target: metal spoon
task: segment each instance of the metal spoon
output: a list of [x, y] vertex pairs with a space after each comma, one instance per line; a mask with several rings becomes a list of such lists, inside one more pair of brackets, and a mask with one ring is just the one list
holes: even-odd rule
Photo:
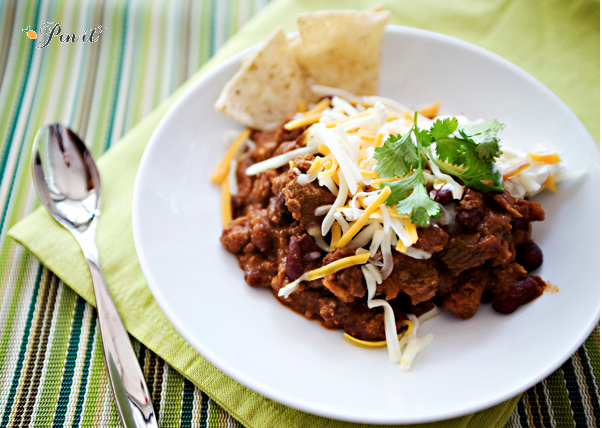
[[42, 203], [58, 223], [70, 231], [79, 244], [89, 267], [94, 288], [105, 359], [118, 411], [125, 427], [157, 427], [156, 417], [145, 380], [124, 327], [102, 274], [95, 239], [97, 224], [100, 212], [101, 187], [99, 174], [92, 156], [78, 136], [70, 129], [59, 124], [43, 126], [36, 135], [32, 152], [32, 169], [35, 187]]

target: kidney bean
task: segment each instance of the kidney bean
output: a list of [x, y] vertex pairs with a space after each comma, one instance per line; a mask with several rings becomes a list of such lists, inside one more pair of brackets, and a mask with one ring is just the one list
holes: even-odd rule
[[287, 258], [285, 268], [287, 276], [292, 280], [295, 280], [303, 274], [303, 256], [299, 242], [296, 236], [292, 236], [289, 241]]
[[438, 190], [437, 189], [434, 199], [437, 202], [443, 205], [445, 205], [451, 202], [453, 197], [451, 189], [444, 187]]
[[525, 268], [525, 270], [529, 272], [541, 266], [543, 262], [543, 254], [540, 248], [532, 239], [528, 241], [516, 246], [516, 261]]
[[500, 313], [507, 314], [514, 312], [519, 306], [529, 301], [537, 295], [538, 291], [538, 284], [533, 278], [529, 277], [519, 280], [503, 295], [495, 298], [492, 303], [493, 309]]

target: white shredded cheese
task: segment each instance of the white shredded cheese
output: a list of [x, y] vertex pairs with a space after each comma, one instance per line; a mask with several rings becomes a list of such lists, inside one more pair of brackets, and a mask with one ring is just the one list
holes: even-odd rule
[[409, 109], [398, 102], [392, 99], [386, 97], [376, 96], [366, 96], [362, 98], [368, 102], [373, 104], [380, 103], [398, 113], [402, 114], [406, 111], [411, 111]]
[[228, 176], [230, 192], [231, 195], [236, 195], [238, 192], [238, 186], [236, 173], [237, 169], [237, 164], [238, 164], [236, 159], [233, 159], [230, 163], [229, 171]]
[[252, 165], [246, 170], [246, 174], [250, 176], [256, 175], [271, 169], [275, 169], [285, 165], [290, 161], [295, 159], [297, 157], [306, 154], [314, 154], [318, 153], [318, 146], [307, 146], [287, 152]]
[[339, 182], [341, 187], [340, 188], [334, 203], [332, 204], [323, 221], [322, 220], [321, 230], [322, 236], [326, 236], [330, 230], [331, 227], [335, 219], [335, 214], [338, 208], [343, 206], [347, 198], [348, 188], [343, 176], [342, 171], [339, 170], [338, 173]]
[[389, 356], [391, 363], [397, 363], [402, 359], [397, 336], [397, 331], [393, 309], [387, 301], [382, 299], [373, 299], [367, 304], [370, 309], [377, 307], [382, 306], [384, 311], [385, 334]]
[[315, 226], [317, 227], [309, 227], [307, 231], [309, 235], [313, 238], [317, 246], [322, 250], [326, 252], [330, 251], [330, 247], [325, 241], [322, 235], [321, 235], [319, 227]]
[[366, 246], [371, 241], [375, 231], [381, 228], [380, 223], [376, 222], [372, 222], [359, 233], [351, 240], [347, 246], [352, 249], [357, 249]]
[[341, 110], [348, 116], [352, 116], [359, 113], [357, 109], [351, 105], [348, 101], [342, 98], [335, 95], [332, 99], [331, 102], [332, 106]]
[[381, 230], [377, 230], [374, 235], [370, 246], [370, 253], [372, 258], [375, 257], [377, 252], [380, 247], [386, 233], [385, 231]]
[[369, 115], [358, 117], [337, 125], [342, 127], [345, 132], [358, 128], [362, 128], [372, 132], [376, 132], [385, 124], [387, 116], [387, 109], [380, 103], [376, 103], [373, 108], [368, 109]]
[[401, 221], [397, 218], [391, 216], [391, 227], [395, 232], [397, 236], [403, 243], [408, 248], [412, 246], [414, 242], [413, 242]]
[[[432, 333], [420, 338], [417, 337], [417, 332], [421, 323], [421, 320], [413, 314], [408, 314], [408, 318], [413, 324], [412, 332], [408, 335], [404, 335], [399, 342], [399, 346], [401, 350], [401, 355], [400, 362], [402, 371], [408, 371], [416, 356], [425, 348], [432, 343], [434, 336]], [[440, 312], [433, 313], [435, 314], [424, 318], [424, 320], [428, 319]]]
[[362, 272], [367, 286], [367, 302], [370, 302], [374, 298], [376, 291], [376, 279], [374, 276], [372, 271], [367, 268], [367, 265], [361, 267]]
[[[342, 171], [350, 191], [354, 194], [358, 190], [357, 182], [361, 180], [361, 175], [357, 166], [354, 167], [353, 163], [346, 150], [341, 145], [338, 139], [334, 133], [329, 132], [329, 130], [324, 124], [318, 123], [313, 125], [310, 129], [311, 134], [319, 141], [323, 144], [326, 145], [333, 155], [337, 162], [341, 171]], [[357, 175], [360, 175], [358, 180], [354, 170], [357, 170]]]
[[324, 206], [317, 207], [314, 212], [314, 215], [317, 216], [322, 216], [327, 214], [330, 210], [332, 206], [333, 205], [322, 205]]
[[375, 265], [371, 262], [370, 262], [364, 266], [371, 272], [374, 277], [377, 283], [377, 284], [381, 284], [383, 279], [380, 273], [380, 272]]
[[394, 267], [391, 248], [392, 244], [392, 237], [393, 233], [391, 232], [385, 233], [380, 246], [383, 259], [383, 267], [381, 270], [381, 276], [385, 279], [390, 275]]
[[411, 247], [407, 247], [407, 248], [404, 254], [415, 259], [418, 259], [423, 260], [431, 258], [432, 254], [422, 250]]
[[335, 220], [338, 222], [341, 227], [342, 233], [343, 235], [349, 230], [350, 226], [346, 220], [344, 219], [342, 214], [338, 212], [337, 211], [334, 215]]

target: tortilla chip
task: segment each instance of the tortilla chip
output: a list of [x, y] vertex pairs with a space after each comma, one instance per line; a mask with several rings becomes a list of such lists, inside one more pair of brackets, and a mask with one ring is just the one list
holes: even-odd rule
[[299, 15], [298, 22], [301, 37], [292, 44], [298, 62], [309, 83], [341, 88], [357, 95], [375, 95], [378, 91], [382, 39], [385, 27], [390, 17], [390, 11], [378, 8], [374, 8], [363, 11], [339, 10], [310, 12]]
[[252, 54], [243, 61], [241, 68], [231, 80], [224, 87], [215, 105], [215, 109], [251, 128], [265, 130], [277, 128], [289, 113], [296, 111], [297, 102], [305, 98], [306, 89], [300, 68], [289, 45], [285, 31], [281, 28], [277, 28], [268, 38], [258, 51]]

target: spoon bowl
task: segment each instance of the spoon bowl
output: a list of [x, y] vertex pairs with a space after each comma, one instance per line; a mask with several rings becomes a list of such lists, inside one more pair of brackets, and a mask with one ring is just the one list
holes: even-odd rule
[[59, 124], [53, 124], [42, 127], [38, 132], [34, 141], [32, 166], [35, 186], [42, 203], [55, 219], [64, 226], [80, 228], [84, 227], [99, 214], [101, 199], [101, 189], [100, 176], [94, 160], [84, 143], [72, 130]]

